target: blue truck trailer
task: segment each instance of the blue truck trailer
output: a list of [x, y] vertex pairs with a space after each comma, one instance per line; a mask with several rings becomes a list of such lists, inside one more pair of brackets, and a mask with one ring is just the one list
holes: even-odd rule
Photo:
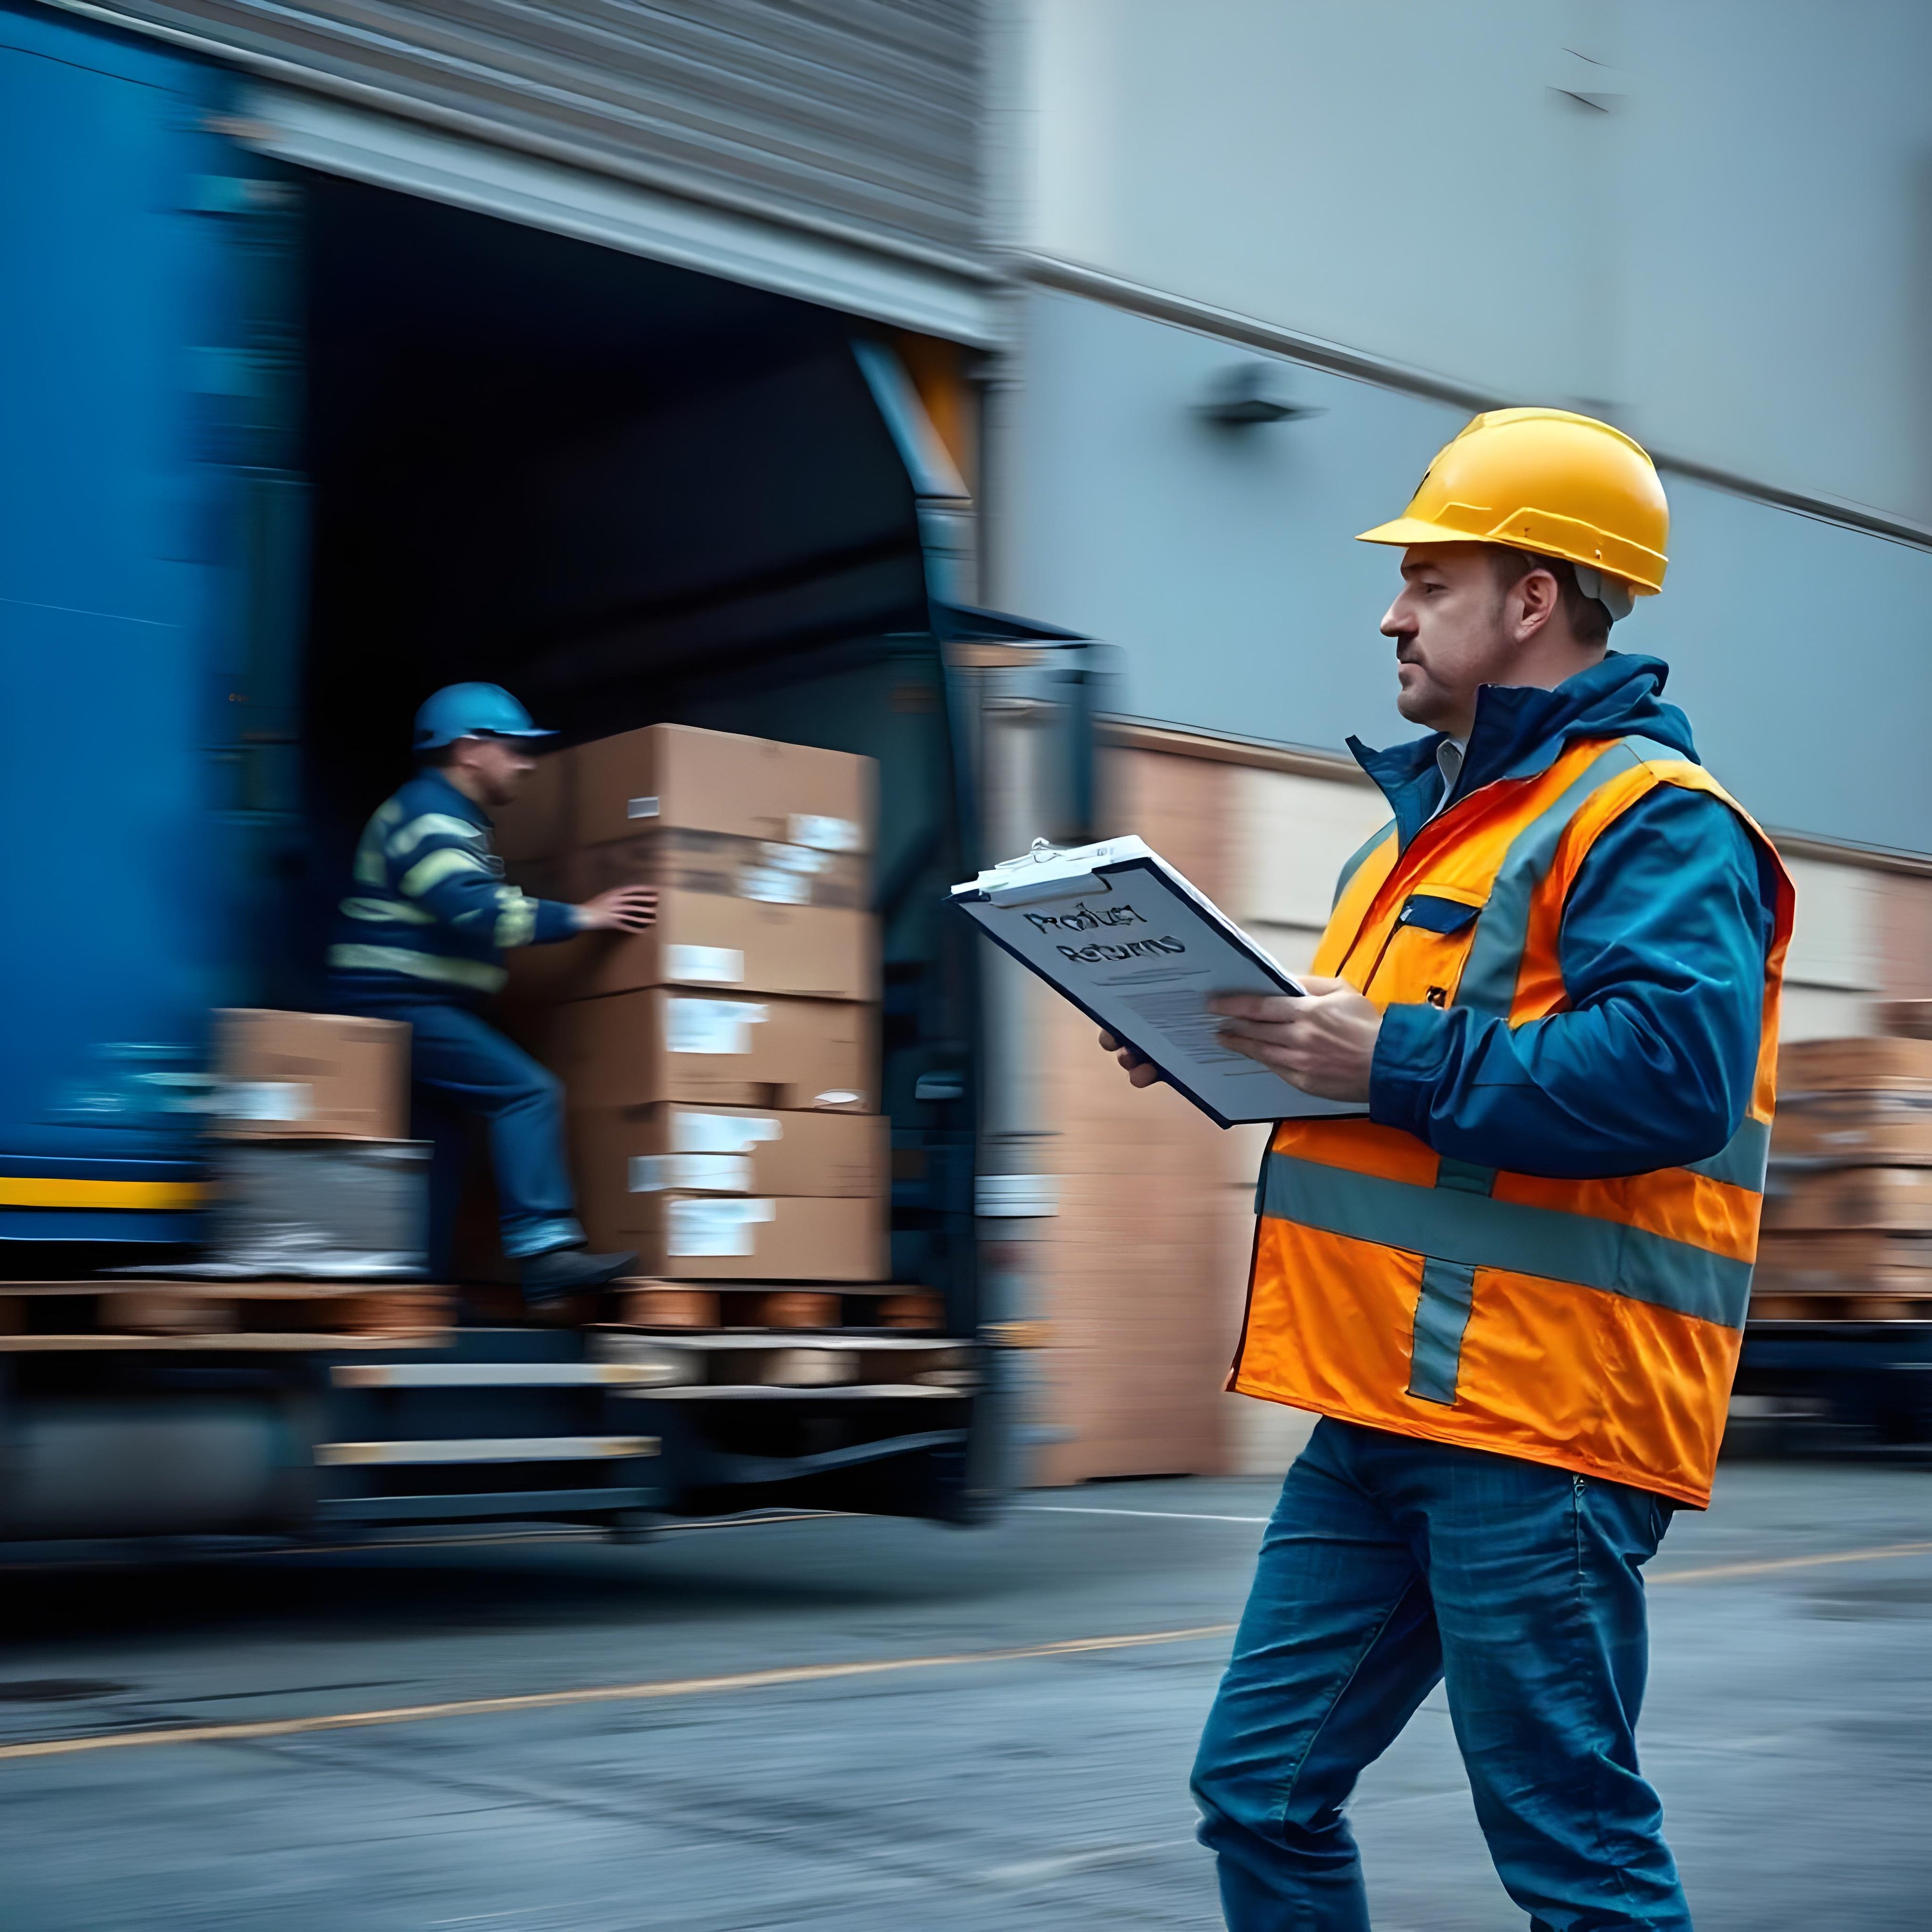
[[[1028, 1132], [1000, 1093], [1000, 1054], [968, 927], [944, 917], [943, 891], [1018, 830], [1082, 836], [1090, 818], [1097, 648], [970, 605], [971, 506], [888, 331], [788, 296], [272, 158], [251, 138], [234, 71], [214, 62], [40, 7], [0, 7], [0, 678], [9, 742], [0, 763], [6, 929], [0, 983], [0, 1541], [175, 1533], [305, 1534], [399, 1523], [537, 1517], [633, 1528], [658, 1514], [793, 1504], [976, 1520], [1010, 1480], [1014, 1406], [1001, 1342], [1024, 1333], [1004, 1222], [982, 1222], [976, 1184]], [[126, 1268], [191, 1255], [206, 1213], [209, 1013], [225, 1006], [318, 1008], [325, 922], [360, 821], [406, 770], [409, 716], [428, 691], [460, 676], [501, 680], [575, 740], [665, 719], [866, 753], [880, 769], [884, 1093], [894, 1138], [893, 1276], [944, 1298], [942, 1331], [725, 1336], [470, 1327], [396, 1340], [237, 1328], [131, 1333]]]

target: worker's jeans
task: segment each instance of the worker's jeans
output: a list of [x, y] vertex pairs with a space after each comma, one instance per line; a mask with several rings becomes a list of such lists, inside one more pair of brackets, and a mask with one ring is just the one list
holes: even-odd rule
[[1672, 1506], [1644, 1491], [1496, 1454], [1444, 1447], [1324, 1418], [1288, 1476], [1262, 1545], [1255, 1581], [1193, 1772], [1202, 1840], [1216, 1853], [1222, 1910], [1232, 1932], [1358, 1932], [1370, 1925], [1357, 1848], [1342, 1809], [1362, 1768], [1386, 1750], [1438, 1682], [1445, 1682], [1449, 1712], [1492, 1860], [1505, 1888], [1541, 1932], [1626, 1932], [1626, 1928], [1688, 1928], [1690, 1921], [1654, 1792], [1640, 1774], [1633, 1735], [1646, 1681], [1647, 1645], [1641, 1564], [1655, 1552]]
[[517, 1259], [583, 1243], [565, 1162], [561, 1084], [557, 1079], [472, 1010], [454, 1003], [385, 1003], [371, 1011], [411, 1024], [416, 1134], [433, 1142], [430, 1246], [432, 1272], [446, 1275], [464, 1162], [464, 1115], [481, 1115], [488, 1126], [504, 1254]]

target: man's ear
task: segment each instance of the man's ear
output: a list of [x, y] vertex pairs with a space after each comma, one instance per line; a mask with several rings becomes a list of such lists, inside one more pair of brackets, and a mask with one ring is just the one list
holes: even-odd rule
[[1529, 571], [1513, 586], [1510, 596], [1515, 600], [1516, 614], [1514, 626], [1516, 642], [1526, 644], [1544, 632], [1561, 605], [1562, 592], [1552, 573], [1538, 567]]

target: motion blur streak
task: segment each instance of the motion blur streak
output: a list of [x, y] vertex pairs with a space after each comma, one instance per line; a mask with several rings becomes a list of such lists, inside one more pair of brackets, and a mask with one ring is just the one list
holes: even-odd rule
[[436, 1719], [780, 1687], [900, 1672], [1001, 1663], [1130, 1648], [1230, 1636], [1235, 1625], [1225, 1623], [1178, 1630], [1084, 1638], [984, 1651], [782, 1668], [735, 1674], [484, 1698], [281, 1720], [58, 1738], [0, 1747], [0, 1761], [149, 1745], [241, 1742], [325, 1731], [418, 1722]]

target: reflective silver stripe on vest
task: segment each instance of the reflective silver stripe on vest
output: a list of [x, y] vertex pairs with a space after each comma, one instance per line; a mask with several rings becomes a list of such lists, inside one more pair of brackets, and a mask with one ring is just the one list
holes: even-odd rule
[[1396, 830], [1394, 820], [1378, 830], [1350, 856], [1341, 868], [1331, 904], [1331, 913], [1364, 862]]
[[[1668, 751], [1647, 740], [1628, 738], [1608, 743], [1558, 796], [1513, 838], [1494, 880], [1488, 900], [1478, 916], [1454, 1004], [1480, 1012], [1506, 1017], [1511, 1007], [1527, 943], [1531, 908], [1535, 892], [1548, 874], [1558, 844], [1580, 804], [1602, 784], [1644, 763], [1646, 752]], [[1682, 762], [1682, 754], [1667, 752], [1667, 755]]]
[[432, 982], [462, 986], [492, 994], [501, 989], [508, 976], [505, 968], [487, 963], [416, 952], [405, 948], [354, 944], [337, 944], [328, 947], [326, 962], [335, 970], [396, 973]]
[[1735, 1329], [1744, 1326], [1752, 1264], [1648, 1231], [1586, 1214], [1501, 1201], [1455, 1186], [1426, 1187], [1271, 1152], [1262, 1178], [1262, 1212], [1269, 1217], [1434, 1259], [1519, 1273], [1606, 1292]]
[[1417, 1398], [1451, 1406], [1456, 1400], [1462, 1339], [1472, 1308], [1474, 1264], [1430, 1258], [1424, 1262], [1412, 1336], [1411, 1376], [1407, 1393]]

